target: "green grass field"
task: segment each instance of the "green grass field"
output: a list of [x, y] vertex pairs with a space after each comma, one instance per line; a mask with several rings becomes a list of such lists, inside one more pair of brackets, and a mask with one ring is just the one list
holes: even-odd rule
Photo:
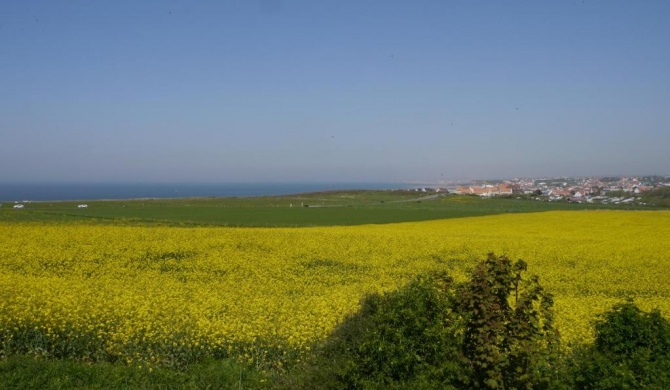
[[13, 357], [6, 359], [0, 359], [0, 389], [39, 389], [148, 389], [256, 389], [265, 387], [266, 377], [258, 371], [241, 365], [230, 359], [205, 362], [197, 365], [193, 365], [182, 371], [159, 368], [150, 370], [121, 364], [98, 363], [92, 364], [81, 362], [54, 360], [42, 360], [29, 357]]
[[377, 224], [479, 216], [506, 213], [519, 213], [561, 210], [600, 209], [654, 209], [642, 206], [574, 204], [564, 202], [549, 202], [510, 198], [500, 198], [483, 199], [478, 197], [453, 195], [435, 195], [406, 191], [335, 191], [329, 192], [270, 197], [234, 198], [146, 199], [111, 201], [89, 201], [83, 210], [76, 207], [83, 202], [37, 202], [26, 204], [24, 209], [13, 209], [11, 203], [5, 203], [0, 209], [0, 219], [7, 221], [62, 222], [87, 221], [93, 223], [109, 223], [163, 225], [185, 225], [287, 227]]

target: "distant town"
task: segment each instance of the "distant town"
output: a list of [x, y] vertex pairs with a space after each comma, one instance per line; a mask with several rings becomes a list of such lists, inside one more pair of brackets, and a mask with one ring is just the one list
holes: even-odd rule
[[515, 196], [550, 201], [565, 201], [577, 203], [594, 203], [611, 204], [640, 203], [645, 193], [664, 188], [670, 189], [670, 176], [624, 176], [620, 177], [568, 177], [518, 178], [503, 180], [475, 180], [465, 183], [443, 183], [436, 187], [419, 187], [413, 191], [440, 193], [451, 193], [484, 197], [503, 196]]

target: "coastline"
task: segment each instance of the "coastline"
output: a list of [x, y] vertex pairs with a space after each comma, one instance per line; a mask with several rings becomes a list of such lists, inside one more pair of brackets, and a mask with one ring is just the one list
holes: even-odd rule
[[296, 196], [302, 194], [335, 191], [381, 190], [398, 190], [415, 188], [415, 185], [404, 183], [222, 183], [218, 184], [212, 183], [97, 183], [93, 184], [79, 183], [10, 183], [0, 185], [0, 203], [68, 202], [117, 201], [127, 201], [185, 199], [276, 197], [281, 196]]

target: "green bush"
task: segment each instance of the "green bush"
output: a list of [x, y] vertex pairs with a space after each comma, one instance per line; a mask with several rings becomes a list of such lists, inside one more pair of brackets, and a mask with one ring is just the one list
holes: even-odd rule
[[537, 277], [533, 277], [528, 280], [523, 279], [522, 274], [528, 268], [523, 259], [513, 263], [506, 257], [489, 254], [487, 260], [479, 264], [472, 276], [472, 280], [460, 287], [457, 303], [458, 310], [466, 320], [464, 328], [465, 335], [462, 349], [468, 365], [473, 369], [470, 386], [477, 388], [506, 389], [537, 389], [548, 388], [556, 376], [559, 336], [553, 325], [553, 298], [540, 285]]
[[595, 324], [596, 338], [595, 343], [576, 352], [573, 358], [573, 372], [569, 375], [573, 381], [573, 387], [581, 389], [670, 389], [670, 324], [657, 309], [649, 313], [643, 312], [631, 301], [615, 305], [611, 311], [604, 314]]
[[[370, 296], [365, 302], [359, 316], [353, 317], [339, 328], [335, 336], [335, 340], [346, 340], [346, 343], [337, 342], [326, 345], [324, 349], [325, 356], [338, 356], [345, 357], [338, 371], [338, 375], [347, 387], [360, 383], [388, 387], [394, 383], [402, 383], [417, 377], [426, 377], [431, 379], [439, 377], [439, 369], [443, 362], [458, 359], [458, 348], [455, 342], [456, 334], [455, 318], [449, 315], [449, 301], [446, 288], [435, 288], [436, 279], [420, 279], [399, 292], [385, 297], [377, 295]], [[450, 280], [444, 279], [447, 285]]]
[[[376, 294], [367, 296], [363, 301], [361, 310], [348, 318], [338, 327], [327, 341], [316, 349], [312, 361], [300, 372], [284, 379], [282, 387], [294, 389], [341, 389], [360, 388], [369, 389], [432, 388], [445, 381], [444, 375], [455, 375], [458, 371], [459, 350], [456, 317], [450, 309], [451, 304], [452, 280], [444, 275], [431, 275], [418, 278], [405, 287], [395, 292], [383, 295]], [[444, 370], [451, 365], [453, 370]]]

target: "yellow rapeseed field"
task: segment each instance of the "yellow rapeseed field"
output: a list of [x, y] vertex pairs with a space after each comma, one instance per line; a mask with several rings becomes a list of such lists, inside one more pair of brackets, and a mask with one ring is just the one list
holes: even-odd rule
[[527, 260], [530, 274], [538, 274], [545, 288], [555, 294], [557, 323], [565, 344], [591, 339], [590, 321], [617, 302], [631, 296], [644, 309], [659, 308], [667, 316], [670, 305], [670, 212], [563, 211], [529, 214], [516, 214], [400, 224], [309, 228], [203, 228], [118, 226], [75, 224], [0, 223], [0, 356], [18, 353], [173, 366], [183, 365], [203, 357], [233, 356], [250, 362], [280, 364], [303, 354], [313, 342], [324, 338], [348, 314], [356, 311], [363, 294], [394, 290], [421, 272], [445, 268], [459, 280], [464, 280], [470, 267], [489, 252]]

